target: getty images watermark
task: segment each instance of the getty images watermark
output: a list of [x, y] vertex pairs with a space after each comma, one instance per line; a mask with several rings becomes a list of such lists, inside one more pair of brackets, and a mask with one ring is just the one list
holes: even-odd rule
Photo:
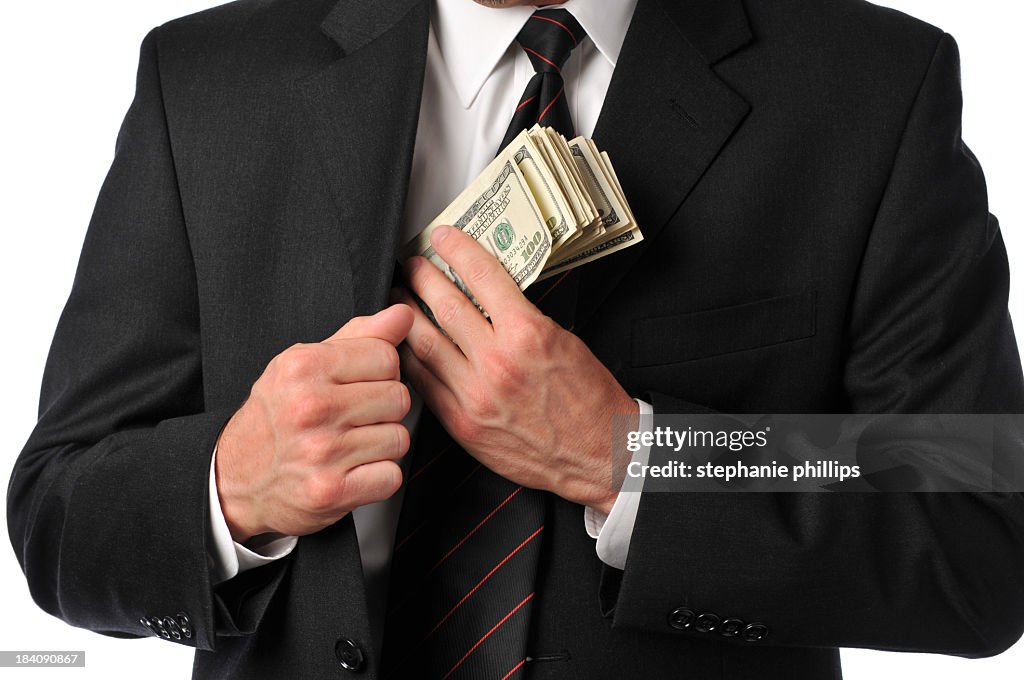
[[612, 484], [625, 491], [666, 492], [1024, 492], [1024, 415], [871, 415], [859, 414], [799, 415], [657, 414], [653, 417], [615, 416], [612, 425], [613, 451]]

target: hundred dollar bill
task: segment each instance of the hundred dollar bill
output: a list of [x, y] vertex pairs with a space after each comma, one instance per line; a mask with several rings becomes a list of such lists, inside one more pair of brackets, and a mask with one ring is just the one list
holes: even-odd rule
[[402, 248], [399, 259], [404, 261], [418, 254], [436, 266], [465, 293], [472, 298], [470, 291], [454, 270], [435, 252], [429, 238], [436, 227], [443, 224], [456, 227], [480, 243], [498, 259], [520, 288], [524, 289], [538, 278], [550, 255], [552, 242], [549, 222], [553, 216], [545, 217], [515, 157], [530, 152], [523, 143], [513, 151], [507, 150], [498, 156], [466, 190], [422, 232]]
[[553, 244], [560, 243], [577, 231], [577, 223], [569, 203], [552, 168], [546, 163], [543, 153], [528, 133], [524, 130], [499, 157], [510, 151], [513, 159], [526, 180], [537, 206], [545, 220]]
[[616, 189], [617, 181], [607, 173], [599, 153], [589, 140], [582, 138], [577, 138], [568, 143], [572, 158], [579, 169], [589, 194], [593, 200], [600, 218], [600, 230], [586, 234], [559, 252], [549, 265], [549, 269], [564, 262], [581, 262], [575, 257], [584, 252], [590, 252], [603, 241], [615, 241], [633, 226], [629, 219], [629, 212], [620, 199]]
[[536, 126], [519, 134], [453, 202], [419, 234], [398, 252], [401, 262], [419, 254], [431, 261], [475, 303], [474, 296], [457, 274], [433, 249], [429, 240], [436, 226], [450, 224], [474, 238], [498, 259], [523, 291], [535, 281], [559, 274], [638, 243], [643, 238], [609, 158], [592, 140], [581, 137], [568, 141], [553, 129]]

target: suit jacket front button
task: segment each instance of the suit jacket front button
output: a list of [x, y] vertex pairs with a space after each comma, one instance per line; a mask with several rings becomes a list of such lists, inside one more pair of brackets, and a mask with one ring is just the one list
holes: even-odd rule
[[668, 620], [671, 627], [680, 630], [685, 630], [691, 627], [696, 615], [691, 609], [681, 607], [674, 610], [669, 614]]
[[765, 639], [768, 633], [768, 628], [764, 624], [758, 623], [754, 623], [747, 625], [743, 632], [743, 640], [747, 642], [759, 642]]
[[346, 638], [340, 638], [335, 645], [335, 655], [340, 665], [345, 669], [355, 673], [361, 672], [366, 666], [365, 656], [361, 647], [353, 640]]
[[713, 613], [703, 613], [697, 617], [693, 628], [698, 632], [703, 633], [707, 633], [715, 631], [721, 623], [720, 617]]

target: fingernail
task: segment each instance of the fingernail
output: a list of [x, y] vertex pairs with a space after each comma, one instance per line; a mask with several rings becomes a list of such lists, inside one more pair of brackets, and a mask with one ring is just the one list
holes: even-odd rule
[[414, 272], [419, 268], [423, 261], [423, 257], [416, 256], [411, 258], [405, 263], [404, 267], [407, 274], [410, 274]]
[[448, 236], [453, 228], [449, 226], [444, 225], [436, 227], [432, 235], [432, 239], [435, 244], [441, 244]]

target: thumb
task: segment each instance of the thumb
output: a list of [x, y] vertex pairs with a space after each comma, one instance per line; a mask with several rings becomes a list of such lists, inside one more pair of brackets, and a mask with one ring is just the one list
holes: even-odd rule
[[414, 316], [412, 310], [405, 304], [395, 304], [383, 310], [372, 316], [353, 318], [327, 340], [366, 338], [375, 338], [384, 340], [396, 346], [405, 339], [412, 327]]

